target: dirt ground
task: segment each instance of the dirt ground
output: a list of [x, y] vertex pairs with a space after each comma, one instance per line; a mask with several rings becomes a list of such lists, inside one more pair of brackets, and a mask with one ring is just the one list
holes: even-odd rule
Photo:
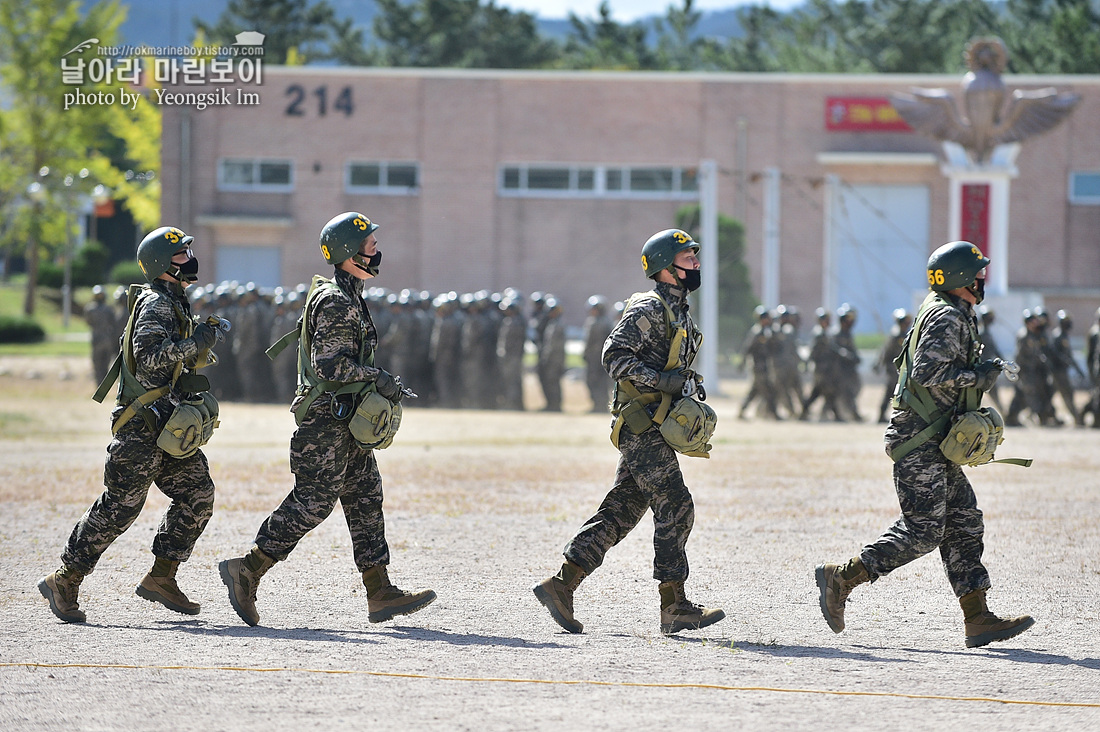
[[[698, 512], [690, 543], [690, 598], [725, 610], [728, 619], [703, 631], [661, 636], [656, 582], [651, 578], [652, 522], [645, 519], [577, 591], [577, 616], [586, 626], [581, 636], [561, 632], [529, 590], [559, 566], [565, 541], [596, 508], [611, 482], [617, 454], [608, 441], [608, 417], [590, 413], [579, 383], [568, 383], [566, 414], [409, 410], [394, 446], [378, 455], [385, 482], [392, 578], [407, 588], [433, 587], [440, 599], [420, 613], [377, 626], [366, 622], [366, 602], [339, 510], [268, 574], [259, 590], [260, 627], [248, 628], [234, 614], [218, 576], [217, 561], [246, 552], [260, 522], [292, 486], [287, 454], [294, 419], [284, 406], [223, 405], [222, 426], [207, 449], [218, 494], [214, 517], [179, 576], [181, 586], [204, 606], [199, 616], [181, 616], [134, 596], [134, 587], [151, 563], [149, 544], [167, 500], [154, 489], [138, 522], [111, 547], [81, 590], [87, 625], [65, 625], [54, 618], [34, 585], [54, 567], [71, 527], [100, 491], [109, 409], [88, 399], [93, 387], [82, 361], [0, 358], [0, 730], [273, 730], [361, 728], [467, 730], [694, 729], [1009, 730], [1100, 729], [1100, 526], [1100, 429], [1011, 429], [1001, 455], [1034, 457], [1034, 467], [989, 466], [968, 470], [986, 517], [986, 562], [994, 581], [992, 609], [1036, 616], [1035, 628], [1005, 643], [966, 650], [960, 613], [937, 556], [928, 556], [853, 594], [844, 634], [834, 635], [821, 617], [812, 570], [820, 561], [846, 559], [881, 532], [898, 513], [880, 425], [738, 421], [737, 407], [745, 382], [729, 381], [712, 401], [720, 418], [712, 460], [680, 460]], [[881, 386], [866, 386], [863, 411], [873, 415]]]

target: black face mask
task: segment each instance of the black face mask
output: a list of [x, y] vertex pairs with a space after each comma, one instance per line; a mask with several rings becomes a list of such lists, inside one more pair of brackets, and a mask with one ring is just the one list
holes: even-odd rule
[[974, 285], [968, 288], [967, 288], [974, 296], [976, 300], [976, 304], [980, 303], [984, 300], [985, 288], [985, 278], [980, 279], [976, 279]]
[[382, 253], [379, 249], [375, 254], [368, 257], [358, 253], [353, 256], [353, 263], [359, 268], [372, 276], [378, 276], [380, 269], [380, 263], [382, 259]]
[[692, 292], [698, 289], [701, 284], [701, 270], [693, 269], [685, 269], [677, 266], [676, 268], [681, 274], [680, 281], [683, 286], [688, 292]]
[[192, 283], [197, 282], [198, 279], [199, 265], [197, 257], [192, 257], [186, 262], [180, 265], [174, 265], [176, 269], [175, 273], [167, 272], [167, 274], [181, 283], [185, 282]]

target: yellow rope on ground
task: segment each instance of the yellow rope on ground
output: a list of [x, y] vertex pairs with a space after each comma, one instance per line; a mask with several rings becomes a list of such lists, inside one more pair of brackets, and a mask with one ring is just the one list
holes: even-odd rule
[[889, 692], [850, 691], [753, 686], [737, 686], [696, 683], [602, 681], [591, 680], [507, 678], [501, 677], [462, 677], [409, 673], [340, 669], [317, 669], [282, 667], [263, 668], [257, 667], [166, 665], [86, 664], [77, 663], [57, 664], [30, 662], [0, 663], [0, 667], [50, 668], [54, 669], [81, 668], [137, 670], [164, 670], [221, 671], [270, 673], [277, 672], [343, 675], [365, 675], [377, 677], [459, 682], [566, 685], [581, 685], [632, 688], [704, 689], [730, 691], [789, 693], [863, 697], [887, 697], [920, 700], [935, 700], [969, 702], [980, 702], [1051, 707], [1069, 707], [1100, 708], [1100, 703], [1023, 700], [988, 697], [968, 697], [912, 694]]

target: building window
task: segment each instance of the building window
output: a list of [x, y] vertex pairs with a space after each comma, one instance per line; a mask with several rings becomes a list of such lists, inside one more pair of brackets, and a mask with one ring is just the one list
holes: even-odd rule
[[287, 192], [293, 190], [293, 163], [288, 160], [269, 160], [227, 158], [219, 160], [218, 173], [218, 186], [220, 190], [265, 192]]
[[539, 165], [510, 164], [501, 167], [499, 191], [502, 196], [522, 197], [563, 196], [572, 197], [695, 198], [699, 194], [695, 168], [631, 166]]
[[348, 164], [346, 170], [346, 189], [348, 193], [366, 194], [413, 195], [417, 193], [419, 188], [419, 172], [417, 163], [379, 161], [381, 162], [353, 162]]
[[1070, 176], [1069, 195], [1071, 204], [1083, 204], [1100, 205], [1100, 171], [1090, 171], [1088, 172], [1073, 172]]

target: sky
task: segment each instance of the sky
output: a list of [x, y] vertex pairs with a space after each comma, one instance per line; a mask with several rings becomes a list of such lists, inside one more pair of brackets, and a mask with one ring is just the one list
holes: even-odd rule
[[[531, 13], [542, 19], [565, 19], [571, 12], [582, 18], [594, 18], [598, 16], [598, 10], [601, 0], [496, 0], [496, 6]], [[671, 4], [681, 8], [683, 0], [608, 0], [611, 11], [611, 17], [618, 22], [631, 22], [640, 18], [655, 15], [663, 16]], [[694, 0], [694, 10], [703, 11], [723, 10], [746, 4], [760, 4], [767, 5], [777, 10], [785, 10], [801, 4], [804, 0], [753, 0], [749, 3], [745, 0]]]

